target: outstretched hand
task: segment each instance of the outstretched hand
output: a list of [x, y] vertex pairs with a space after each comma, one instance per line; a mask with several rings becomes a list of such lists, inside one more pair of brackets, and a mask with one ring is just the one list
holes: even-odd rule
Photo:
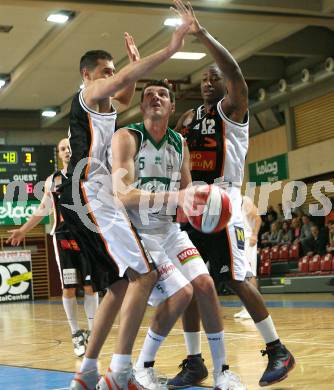
[[21, 229], [12, 229], [14, 230], [10, 230], [7, 232], [11, 234], [10, 235], [8, 239], [6, 240], [6, 244], [10, 244], [13, 246], [19, 246], [19, 245], [23, 240], [25, 236], [20, 230]]
[[185, 36], [189, 31], [190, 26], [192, 22], [190, 18], [187, 17], [182, 19], [182, 23], [174, 32], [168, 46], [170, 50], [172, 53], [176, 53], [178, 51], [183, 47], [184, 43], [184, 38]]
[[186, 6], [181, 0], [173, 0], [175, 8], [171, 6], [171, 10], [179, 16], [184, 23], [184, 20], [191, 21], [190, 27], [188, 33], [191, 34], [195, 34], [199, 32], [200, 32], [201, 28], [202, 28], [196, 17], [193, 9], [189, 1]]
[[125, 44], [128, 55], [130, 62], [135, 62], [139, 60], [140, 59], [140, 55], [138, 50], [136, 46], [133, 38], [132, 35], [131, 35], [126, 32], [124, 33], [125, 43]]

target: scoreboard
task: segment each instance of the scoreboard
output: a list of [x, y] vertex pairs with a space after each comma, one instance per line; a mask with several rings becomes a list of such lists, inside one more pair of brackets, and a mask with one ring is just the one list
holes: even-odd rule
[[[6, 193], [8, 184], [13, 181], [24, 182], [24, 187], [29, 199], [35, 199], [33, 192], [36, 184], [41, 181], [45, 181], [46, 178], [57, 169], [57, 162], [56, 147], [48, 145], [40, 146], [18, 146], [0, 145], [0, 200], [3, 200]], [[14, 196], [17, 196], [18, 191], [16, 191]]]

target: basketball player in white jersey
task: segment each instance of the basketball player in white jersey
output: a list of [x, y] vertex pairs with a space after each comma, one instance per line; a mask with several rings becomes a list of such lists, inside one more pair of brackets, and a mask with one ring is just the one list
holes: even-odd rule
[[[143, 59], [138, 59], [138, 53], [131, 37], [126, 36], [130, 59], [136, 59], [115, 74], [111, 55], [104, 51], [89, 51], [80, 60], [80, 71], [84, 84], [83, 90], [74, 96], [70, 113], [70, 128], [69, 135], [71, 151], [71, 157], [67, 173], [68, 179], [62, 186], [60, 195], [61, 213], [85, 256], [91, 270], [92, 281], [97, 289], [108, 288], [114, 303], [111, 312], [106, 312], [102, 301], [96, 315], [92, 335], [97, 340], [102, 339], [120, 310], [120, 323], [117, 343], [110, 365], [110, 370], [98, 385], [99, 389], [107, 389], [112, 384], [113, 388], [127, 389], [129, 385], [136, 387], [132, 374], [131, 355], [133, 344], [145, 311], [148, 298], [157, 279], [154, 260], [145, 249], [139, 236], [111, 192], [110, 169], [112, 162], [111, 149], [111, 139], [114, 133], [117, 114], [114, 104], [129, 103], [134, 93], [135, 81], [144, 76], [164, 61], [168, 59], [183, 46], [183, 39], [189, 28], [189, 18], [185, 16], [182, 24], [173, 34], [167, 47]], [[76, 375], [71, 384], [71, 389], [79, 389], [94, 388], [98, 379], [95, 351], [89, 351], [89, 345], [81, 372]], [[93, 376], [87, 374], [93, 372]]]
[[[252, 201], [248, 196], [242, 196], [242, 212], [244, 224], [245, 246], [245, 251], [246, 259], [249, 263], [250, 271], [249, 276], [249, 280], [257, 289], [258, 287], [256, 276], [257, 274], [257, 248], [258, 234], [261, 224], [261, 218], [258, 214], [257, 208]], [[234, 313], [234, 318], [251, 319], [251, 317], [246, 308], [243, 306], [242, 310], [235, 314]]]
[[[286, 378], [289, 372], [294, 366], [294, 358], [280, 341], [272, 320], [267, 310], [263, 299], [258, 291], [246, 278], [248, 267], [245, 252], [244, 227], [241, 209], [241, 186], [243, 179], [245, 158], [248, 147], [248, 90], [240, 68], [232, 56], [198, 21], [190, 4], [186, 7], [180, 0], [176, 0], [177, 13], [181, 16], [187, 15], [192, 17], [193, 22], [189, 30], [206, 48], [215, 60], [216, 65], [210, 67], [203, 72], [201, 83], [201, 91], [204, 104], [196, 109], [188, 111], [180, 118], [177, 127], [186, 137], [191, 156], [193, 181], [203, 181], [209, 184], [216, 183], [226, 189], [232, 201], [232, 217], [227, 227], [221, 233], [205, 235], [188, 226], [186, 230], [205, 261], [209, 261], [210, 268], [217, 277], [226, 281], [239, 297], [252, 317], [267, 346], [263, 354], [267, 354], [269, 359], [268, 365], [259, 382], [260, 386], [266, 386]], [[171, 388], [190, 387], [208, 375], [201, 356], [200, 341], [200, 324], [196, 301], [188, 307], [183, 317], [183, 322], [188, 353], [188, 357], [182, 364], [182, 371], [167, 383]], [[215, 245], [219, 239], [221, 245]]]
[[[223, 390], [233, 389], [238, 390], [245, 390], [237, 376], [230, 371], [226, 361], [222, 321], [220, 315], [219, 303], [212, 278], [209, 275], [206, 265], [186, 233], [181, 231], [179, 225], [174, 223], [172, 216], [168, 215], [168, 207], [139, 208], [143, 203], [143, 198], [138, 202], [138, 196], [146, 191], [151, 191], [162, 196], [165, 191], [172, 191], [179, 188], [182, 190], [191, 184], [188, 149], [182, 136], [168, 128], [169, 117], [175, 106], [173, 95], [167, 83], [159, 80], [148, 83], [143, 89], [141, 101], [141, 109], [143, 113], [143, 122], [135, 123], [117, 131], [112, 140], [113, 164], [113, 174], [119, 169], [129, 172], [122, 180], [127, 188], [134, 185], [138, 188], [119, 197], [127, 208], [129, 217], [137, 229], [146, 247], [152, 255], [166, 257], [165, 265], [169, 259], [180, 274], [180, 281], [184, 278], [191, 283], [197, 300], [204, 328], [210, 345], [214, 366], [214, 387]], [[146, 337], [143, 348], [135, 367], [135, 378], [143, 387], [154, 390], [158, 381], [154, 377], [153, 367], [157, 351], [184, 307], [179, 307], [178, 311], [173, 310], [175, 303], [174, 296], [168, 294], [172, 284], [176, 284], [177, 278], [172, 279], [160, 272], [162, 276], [157, 285], [165, 290], [167, 299], [159, 304]], [[174, 216], [176, 208], [169, 210]]]
[[[54, 225], [52, 230], [54, 249], [62, 286], [62, 300], [67, 319], [71, 330], [74, 353], [79, 357], [84, 355], [86, 348], [86, 342], [89, 334], [92, 328], [94, 316], [98, 306], [98, 293], [94, 293], [93, 289], [91, 285], [90, 276], [87, 269], [81, 268], [84, 262], [81, 258], [82, 255], [80, 249], [68, 230], [60, 215], [55, 192], [56, 181], [62, 181], [62, 178], [66, 178], [67, 166], [70, 159], [69, 139], [65, 138], [58, 143], [57, 148], [59, 159], [62, 161], [63, 169], [54, 173], [46, 179], [44, 195], [38, 208], [34, 214], [29, 218], [27, 222], [18, 229], [10, 230], [11, 235], [6, 242], [16, 246], [20, 244], [28, 232], [38, 225], [44, 217], [50, 214], [53, 208], [54, 218]], [[77, 309], [76, 288], [82, 284], [84, 291], [84, 307], [89, 329], [85, 331], [80, 328], [77, 317]]]

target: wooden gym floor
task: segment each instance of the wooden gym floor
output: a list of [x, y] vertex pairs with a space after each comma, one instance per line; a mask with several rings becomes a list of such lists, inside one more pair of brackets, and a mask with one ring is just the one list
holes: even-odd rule
[[[68, 387], [72, 373], [79, 368], [81, 359], [74, 357], [69, 330], [60, 299], [48, 301], [39, 301], [31, 303], [0, 304], [0, 389], [24, 390], [64, 389]], [[334, 390], [334, 296], [330, 294], [293, 294], [289, 295], [264, 295], [281, 339], [295, 355], [297, 365], [286, 380], [270, 387], [271, 390], [285, 390], [289, 389], [308, 390]], [[260, 351], [264, 346], [252, 320], [235, 320], [232, 315], [240, 309], [240, 304], [235, 296], [221, 297], [223, 311], [228, 358], [231, 369], [240, 375], [249, 390], [259, 389], [258, 381], [266, 366], [267, 358], [261, 356]], [[181, 323], [178, 322], [158, 353], [156, 367], [162, 373], [170, 376], [177, 372], [177, 366], [185, 356]], [[102, 352], [100, 360], [100, 370], [102, 374], [109, 364], [110, 358], [117, 332], [117, 323], [111, 332]], [[134, 358], [138, 355], [153, 311], [150, 307], [147, 312], [134, 349]], [[208, 346], [203, 333], [202, 338], [203, 355], [210, 369], [212, 368]], [[86, 324], [83, 306], [79, 305], [80, 325], [85, 328]], [[204, 384], [204, 386], [211, 387], [211, 376]]]

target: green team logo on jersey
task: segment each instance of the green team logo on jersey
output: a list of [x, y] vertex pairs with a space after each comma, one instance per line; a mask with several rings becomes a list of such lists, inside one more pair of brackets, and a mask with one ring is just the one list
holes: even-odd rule
[[170, 184], [170, 180], [169, 178], [157, 177], [143, 177], [139, 179], [139, 184], [140, 188], [146, 191], [151, 192], [160, 192], [169, 190]]
[[161, 162], [161, 157], [160, 156], [156, 156], [155, 159], [155, 165], [161, 165], [162, 161]]

